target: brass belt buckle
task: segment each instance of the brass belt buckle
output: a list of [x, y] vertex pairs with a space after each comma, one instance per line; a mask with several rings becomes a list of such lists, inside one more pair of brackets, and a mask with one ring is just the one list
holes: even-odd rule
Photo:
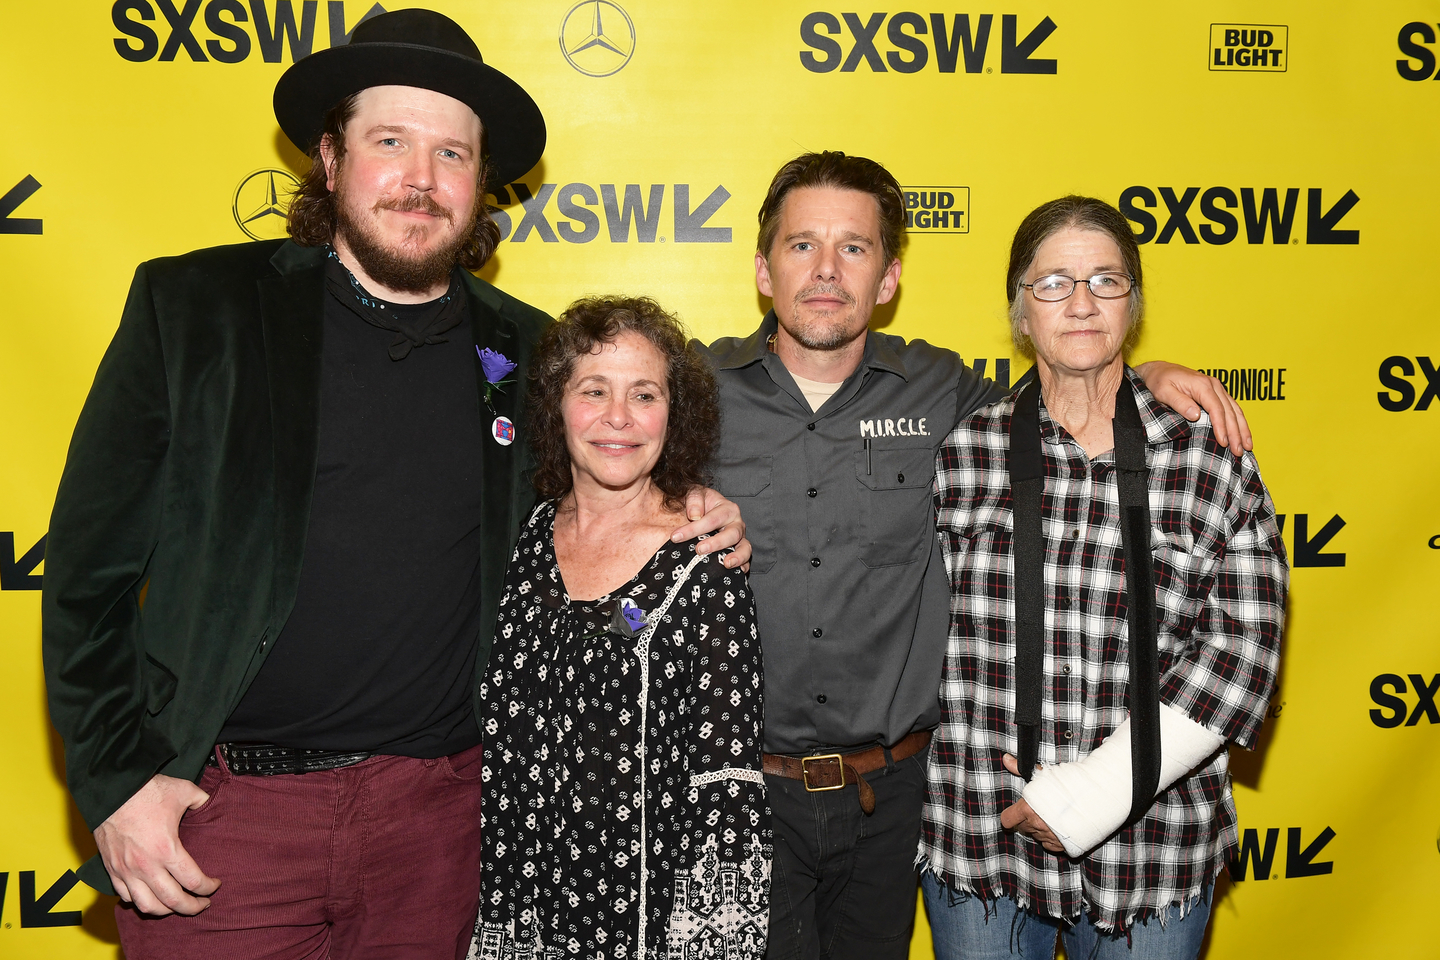
[[[845, 770], [842, 756], [838, 753], [806, 757], [801, 759], [802, 771], [802, 781], [807, 792], [824, 792], [842, 789], [845, 785]], [[812, 786], [809, 781], [808, 770], [808, 762], [822, 760], [832, 760], [836, 761], [840, 774], [840, 783], [830, 786]]]

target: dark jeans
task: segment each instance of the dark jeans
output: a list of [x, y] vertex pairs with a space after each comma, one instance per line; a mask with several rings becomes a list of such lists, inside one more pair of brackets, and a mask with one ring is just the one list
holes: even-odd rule
[[876, 811], [867, 817], [860, 809], [857, 786], [826, 792], [808, 792], [800, 781], [766, 775], [774, 835], [770, 921], [767, 960], [883, 960], [908, 958], [916, 903], [916, 860], [925, 792], [927, 750], [866, 776], [876, 795]]
[[182, 843], [204, 872], [222, 881], [208, 908], [195, 916], [147, 917], [122, 904], [115, 909], [124, 954], [133, 960], [307, 960], [332, 957], [359, 960], [432, 960], [466, 956], [479, 908], [481, 746], [451, 756], [428, 760], [388, 756], [375, 757], [350, 767], [298, 775], [236, 776], [223, 767], [207, 767], [199, 785], [211, 799], [184, 817], [178, 830]]

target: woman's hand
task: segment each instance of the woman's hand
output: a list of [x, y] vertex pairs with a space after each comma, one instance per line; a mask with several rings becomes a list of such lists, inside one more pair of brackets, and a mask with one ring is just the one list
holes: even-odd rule
[[732, 552], [720, 561], [728, 568], [739, 568], [748, 573], [752, 550], [750, 542], [745, 537], [745, 525], [737, 505], [710, 488], [691, 490], [686, 499], [685, 513], [690, 522], [676, 530], [671, 537], [672, 542], [683, 542], [708, 533], [710, 537], [696, 545], [696, 552], [702, 555], [733, 547]]
[[1201, 407], [1209, 415], [1215, 439], [1238, 456], [1253, 448], [1253, 437], [1240, 407], [1218, 380], [1183, 366], [1163, 361], [1151, 361], [1134, 367], [1156, 399], [1192, 422], [1198, 418]]
[[[1001, 812], [1001, 824], [1004, 829], [1015, 831], [1030, 837], [1038, 842], [1048, 851], [1055, 853], [1065, 853], [1064, 846], [1043, 819], [1036, 814], [1027, 801], [1022, 798]], [[1018, 761], [1013, 755], [1005, 754], [1002, 759], [1005, 767], [1012, 774], [1019, 775]]]

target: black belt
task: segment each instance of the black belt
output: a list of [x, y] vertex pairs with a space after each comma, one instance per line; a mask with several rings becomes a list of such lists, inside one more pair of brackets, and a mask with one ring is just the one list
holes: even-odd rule
[[[351, 766], [376, 755], [369, 751], [341, 751], [285, 747], [266, 743], [231, 743], [218, 743], [215, 748], [232, 774], [266, 776], [315, 772]], [[207, 761], [207, 766], [219, 766], [215, 751]]]

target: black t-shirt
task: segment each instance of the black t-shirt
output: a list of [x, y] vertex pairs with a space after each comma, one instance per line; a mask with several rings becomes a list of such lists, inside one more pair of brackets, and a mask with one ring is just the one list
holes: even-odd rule
[[[397, 362], [387, 353], [396, 333], [372, 326], [328, 292], [324, 309], [318, 459], [314, 495], [295, 605], [269, 656], [219, 736], [221, 741], [258, 741], [314, 749], [361, 750], [424, 758], [456, 753], [480, 742], [472, 701], [480, 603], [482, 444], [492, 442], [480, 406], [474, 337], [468, 316], [443, 334], [447, 342], [426, 344]], [[413, 317], [428, 307], [385, 304], [384, 309]]]

